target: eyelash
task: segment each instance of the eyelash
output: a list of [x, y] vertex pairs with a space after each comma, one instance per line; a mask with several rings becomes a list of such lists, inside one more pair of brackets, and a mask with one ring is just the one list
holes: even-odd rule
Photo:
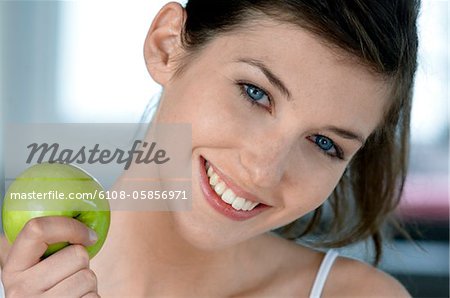
[[[254, 84], [249, 83], [241, 81], [237, 81], [236, 83], [238, 86], [242, 97], [253, 106], [257, 105], [256, 106], [270, 112], [272, 111], [272, 104], [273, 102], [270, 94], [263, 89]], [[314, 141], [308, 138], [308, 140], [312, 142], [318, 149], [319, 151], [332, 160], [345, 160], [344, 154], [342, 149], [330, 138], [324, 135], [317, 134], [312, 137], [324, 137], [328, 139], [332, 142], [334, 147], [336, 151], [336, 155], [328, 153], [317, 145]], [[269, 107], [259, 104], [248, 95], [245, 89], [245, 86], [250, 86], [260, 90], [266, 95], [271, 106]]]
[[[241, 96], [253, 106], [256, 105], [256, 106], [272, 113], [272, 109], [273, 101], [271, 95], [266, 91], [258, 86], [257, 85], [241, 81], [237, 81], [236, 84], [238, 85]], [[249, 96], [245, 90], [245, 86], [249, 87], [253, 87], [260, 90], [261, 91], [266, 95], [270, 104], [270, 107], [260, 104]]]

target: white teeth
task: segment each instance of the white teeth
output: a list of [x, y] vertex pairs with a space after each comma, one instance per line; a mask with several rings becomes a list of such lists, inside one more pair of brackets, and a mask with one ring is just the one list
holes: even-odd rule
[[244, 205], [243, 205], [241, 209], [244, 210], [249, 210], [251, 205], [252, 205], [252, 202], [250, 201], [246, 201]]
[[226, 189], [224, 193], [223, 193], [221, 197], [223, 201], [224, 201], [229, 204], [232, 204], [236, 197], [236, 196], [232, 190], [228, 189]]
[[227, 203], [231, 205], [234, 209], [238, 210], [242, 210], [249, 211], [255, 208], [259, 203], [250, 201], [245, 199], [241, 197], [237, 197], [233, 191], [226, 186], [226, 185], [214, 171], [212, 167], [206, 162], [207, 174], [209, 178], [209, 182], [212, 187], [222, 200]]
[[219, 182], [219, 183], [215, 185], [214, 189], [215, 191], [219, 196], [223, 194], [226, 189], [226, 186], [224, 182]]
[[233, 201], [232, 206], [234, 209], [238, 210], [242, 209], [242, 208], [246, 202], [246, 200], [240, 197], [235, 197], [237, 198]]
[[212, 176], [211, 176], [209, 181], [212, 186], [214, 186], [219, 182], [219, 178], [217, 174], [215, 173], [214, 172]]
[[207, 173], [207, 174], [210, 178], [211, 175], [212, 177], [213, 171], [212, 167], [209, 167]]
[[255, 208], [259, 203], [257, 202], [252, 202], [252, 204], [250, 206], [249, 210], [251, 210]]

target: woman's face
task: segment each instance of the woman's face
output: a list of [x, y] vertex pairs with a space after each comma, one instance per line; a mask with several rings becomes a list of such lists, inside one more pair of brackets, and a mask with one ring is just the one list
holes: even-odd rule
[[[173, 212], [173, 218], [177, 229], [189, 242], [204, 249], [213, 249], [231, 245], [289, 223], [315, 209], [325, 201], [335, 187], [349, 162], [382, 118], [388, 90], [383, 81], [372, 75], [363, 67], [341, 56], [322, 44], [318, 38], [297, 27], [276, 23], [267, 19], [258, 21], [241, 31], [214, 39], [188, 66], [182, 75], [172, 80], [161, 81], [164, 90], [157, 116], [157, 122], [179, 122], [192, 124], [192, 183], [193, 205], [192, 212]], [[228, 204], [218, 202], [209, 183], [205, 189], [205, 170], [203, 158], [209, 162], [219, 177], [216, 182], [224, 182], [226, 187], [255, 202], [269, 206], [264, 208], [258, 207], [252, 211], [238, 211]]]

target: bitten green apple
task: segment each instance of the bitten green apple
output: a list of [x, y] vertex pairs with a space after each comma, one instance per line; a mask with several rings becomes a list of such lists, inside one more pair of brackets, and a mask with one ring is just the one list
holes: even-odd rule
[[[99, 240], [93, 245], [86, 248], [91, 258], [95, 256], [101, 248], [106, 238], [110, 223], [110, 208], [108, 200], [101, 195], [103, 188], [94, 178], [84, 171], [74, 165], [55, 163], [43, 163], [32, 166], [19, 175], [9, 187], [4, 199], [2, 211], [2, 220], [4, 232], [9, 242], [13, 243], [25, 224], [32, 218], [46, 216], [65, 216], [77, 219], [95, 231]], [[51, 244], [45, 252], [44, 257], [48, 256], [68, 245], [68, 242]]]

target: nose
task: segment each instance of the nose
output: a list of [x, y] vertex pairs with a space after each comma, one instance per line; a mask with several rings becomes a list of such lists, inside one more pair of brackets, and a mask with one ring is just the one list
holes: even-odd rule
[[255, 185], [262, 188], [270, 188], [279, 184], [283, 180], [287, 173], [293, 147], [295, 144], [294, 138], [285, 133], [279, 133], [275, 135], [267, 135], [256, 139], [250, 140], [240, 153], [240, 162], [249, 177], [249, 180]]

